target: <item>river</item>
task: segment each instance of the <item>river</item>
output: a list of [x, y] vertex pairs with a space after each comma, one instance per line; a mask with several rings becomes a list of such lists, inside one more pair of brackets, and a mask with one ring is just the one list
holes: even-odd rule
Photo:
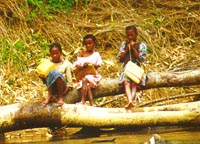
[[[65, 130], [61, 130], [56, 134], [53, 136], [49, 134], [45, 133], [44, 134], [45, 130], [39, 130], [39, 131], [34, 129], [22, 131], [13, 132], [5, 134], [4, 138], [5, 139], [1, 138], [0, 143], [3, 144], [39, 144], [69, 144], [90, 144], [94, 143], [103, 144], [143, 144], [148, 141], [155, 134], [157, 134], [162, 138], [163, 142], [162, 144], [200, 144], [200, 127], [160, 127], [152, 128], [151, 126], [151, 128], [132, 130], [101, 129], [100, 131], [96, 130], [92, 130], [84, 131], [82, 129], [78, 128], [65, 128]], [[110, 142], [105, 142], [107, 141], [112, 141]]]

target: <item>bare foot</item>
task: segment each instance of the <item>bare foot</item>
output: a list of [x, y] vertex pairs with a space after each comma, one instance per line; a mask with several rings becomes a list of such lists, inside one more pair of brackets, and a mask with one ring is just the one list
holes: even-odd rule
[[75, 104], [81, 105], [85, 105], [85, 103], [81, 101]]
[[43, 102], [42, 104], [45, 106], [50, 103], [50, 99], [49, 98], [44, 101]]
[[65, 102], [61, 99], [59, 99], [57, 103], [59, 105], [57, 106], [62, 106], [64, 103]]
[[95, 104], [93, 104], [90, 106], [97, 107], [98, 107], [98, 105], [94, 103]]
[[126, 106], [125, 104], [125, 108], [128, 109], [132, 108], [134, 105], [132, 102], [129, 102]]

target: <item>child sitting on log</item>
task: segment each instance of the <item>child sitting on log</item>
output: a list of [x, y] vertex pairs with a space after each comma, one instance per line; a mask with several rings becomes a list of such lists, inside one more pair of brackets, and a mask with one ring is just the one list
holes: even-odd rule
[[[143, 42], [137, 42], [137, 29], [135, 26], [131, 25], [132, 26], [127, 26], [125, 30], [126, 30], [126, 34], [127, 40], [123, 42], [122, 42], [118, 55], [120, 62], [123, 62], [123, 66], [125, 67], [125, 66], [130, 59], [131, 56], [131, 61], [135, 63], [139, 66], [140, 66], [140, 63], [145, 61], [146, 59], [146, 54], [147, 48], [145, 43]], [[125, 93], [127, 97], [128, 101], [128, 104], [124, 106], [127, 109], [131, 108], [134, 105], [133, 100], [134, 100], [136, 96], [136, 92], [137, 88], [139, 88], [140, 85], [134, 82], [124, 74], [124, 68], [121, 73], [120, 74], [120, 85], [125, 88]], [[146, 80], [142, 80], [143, 83]]]
[[64, 96], [68, 91], [69, 88], [72, 87], [72, 64], [67, 60], [62, 59], [62, 49], [60, 44], [58, 43], [52, 43], [49, 50], [50, 52], [51, 60], [50, 60], [55, 66], [55, 68], [49, 72], [47, 76], [41, 75], [39, 76], [43, 81], [46, 85], [48, 89], [48, 97], [43, 103], [44, 107], [45, 106], [53, 100], [53, 96], [58, 99], [57, 102], [58, 106], [62, 106], [64, 103]]
[[[96, 37], [94, 35], [90, 34], [87, 34], [83, 39], [83, 43], [86, 48], [86, 50], [80, 52], [76, 62], [74, 62], [73, 66], [81, 70], [82, 69], [87, 66], [92, 64], [96, 70], [100, 67], [102, 63], [102, 59], [98, 51], [97, 53], [94, 49], [97, 43]], [[94, 88], [96, 88], [99, 84], [102, 76], [96, 71], [96, 73], [94, 74], [87, 74], [83, 77], [81, 79], [77, 79], [78, 85], [78, 89], [81, 88], [81, 102], [78, 104], [83, 104], [84, 106], [86, 99], [86, 97], [87, 95], [91, 106], [95, 105], [94, 104], [93, 96], [92, 93], [91, 89]]]

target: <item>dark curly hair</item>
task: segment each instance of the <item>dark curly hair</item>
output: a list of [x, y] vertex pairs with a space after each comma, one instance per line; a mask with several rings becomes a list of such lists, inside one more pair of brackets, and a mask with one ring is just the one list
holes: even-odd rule
[[54, 48], [57, 48], [62, 54], [62, 49], [60, 44], [56, 42], [54, 44], [53, 42], [50, 46], [49, 44], [49, 50], [51, 53], [52, 48], [56, 47]]
[[125, 29], [126, 31], [131, 30], [133, 30], [137, 36], [138, 32], [136, 26], [132, 25], [129, 26], [128, 25]]
[[84, 36], [83, 40], [82, 44], [83, 42], [83, 46], [84, 44], [85, 39], [91, 38], [94, 42], [96, 46], [97, 45], [97, 41], [96, 37], [92, 34], [88, 34]]

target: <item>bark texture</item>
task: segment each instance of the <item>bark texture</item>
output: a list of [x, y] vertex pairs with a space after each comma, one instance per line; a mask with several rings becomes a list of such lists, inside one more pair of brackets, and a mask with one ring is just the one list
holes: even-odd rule
[[[198, 70], [191, 70], [176, 72], [149, 72], [145, 75], [147, 75], [147, 79], [146, 86], [141, 88], [143, 89], [147, 89], [163, 87], [179, 87], [184, 86], [199, 85], [200, 83], [200, 69], [196, 69]], [[110, 96], [114, 95], [121, 94], [124, 92], [123, 89], [119, 88], [119, 86], [118, 79], [112, 79], [106, 78], [101, 81], [101, 85], [93, 90], [93, 96], [94, 98], [106, 96]], [[79, 91], [75, 89], [71, 91], [70, 91], [65, 98], [65, 102], [68, 103], [74, 103], [80, 101], [80, 91]]]
[[41, 106], [41, 101], [31, 102], [33, 103], [28, 102], [24, 104], [16, 104], [4, 106], [0, 107], [1, 114], [0, 117], [0, 133], [16, 130], [20, 130], [29, 128], [50, 127], [50, 128], [66, 126], [69, 127], [84, 127], [107, 128], [134, 128], [138, 127], [159, 126], [180, 126], [198, 126], [200, 122], [200, 102], [196, 102], [163, 106], [140, 108], [135, 108], [132, 110], [127, 110], [123, 108], [103, 108], [72, 104], [65, 104], [61, 107], [57, 107], [54, 103], [45, 107]]

